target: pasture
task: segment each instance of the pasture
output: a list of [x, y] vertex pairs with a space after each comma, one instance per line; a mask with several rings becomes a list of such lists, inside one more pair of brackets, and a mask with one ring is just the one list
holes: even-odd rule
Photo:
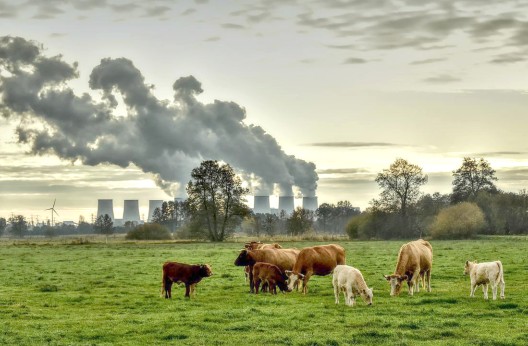
[[[273, 296], [268, 294], [251, 295], [244, 280], [243, 268], [232, 265], [242, 243], [135, 243], [117, 242], [76, 245], [62, 243], [0, 242], [0, 345], [154, 345], [167, 344], [190, 345], [347, 345], [351, 344], [394, 345], [517, 345], [528, 344], [528, 253], [528, 237], [459, 241], [431, 241], [434, 251], [431, 294], [422, 290], [411, 298], [405, 290], [399, 297], [389, 297], [389, 285], [382, 276], [393, 272], [399, 247], [405, 241], [337, 242], [346, 249], [347, 263], [361, 270], [368, 285], [374, 287], [374, 305], [369, 307], [358, 298], [356, 307], [345, 307], [343, 295], [339, 306], [335, 306], [331, 276], [310, 279], [308, 296], [295, 292]], [[462, 275], [465, 259], [484, 261], [500, 259], [504, 265], [506, 286], [506, 300], [484, 301], [479, 287], [475, 298], [469, 298], [469, 278]], [[183, 286], [174, 285], [172, 301], [160, 298], [162, 263], [167, 260], [211, 264], [214, 275], [198, 284], [196, 297], [185, 300]], [[299, 248], [329, 242], [282, 242], [282, 246]]]

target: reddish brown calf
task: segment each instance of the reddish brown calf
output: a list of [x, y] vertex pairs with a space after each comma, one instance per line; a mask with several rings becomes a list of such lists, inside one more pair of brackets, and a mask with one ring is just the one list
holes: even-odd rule
[[200, 282], [204, 277], [208, 277], [213, 274], [209, 265], [208, 264], [200, 265], [192, 265], [175, 262], [166, 262], [163, 264], [162, 285], [162, 294], [167, 298], [171, 298], [171, 288], [173, 283], [184, 283], [186, 288], [185, 297], [190, 298], [190, 293], [195, 293], [196, 284]]
[[289, 292], [286, 281], [287, 277], [277, 266], [272, 264], [261, 262], [257, 262], [253, 267], [253, 282], [255, 289], [255, 293], [258, 294], [260, 285], [261, 283], [268, 284], [270, 293], [277, 294], [276, 287], [277, 285], [281, 291], [285, 291]]

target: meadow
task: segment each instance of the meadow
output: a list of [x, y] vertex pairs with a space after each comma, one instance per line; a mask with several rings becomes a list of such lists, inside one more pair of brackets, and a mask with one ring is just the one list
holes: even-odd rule
[[[114, 241], [107, 243], [76, 244], [72, 242], [0, 241], [0, 345], [218, 345], [338, 345], [361, 344], [382, 345], [528, 345], [528, 287], [526, 283], [528, 261], [526, 237], [496, 238], [462, 241], [431, 241], [434, 251], [431, 294], [423, 290], [411, 297], [404, 291], [399, 297], [390, 297], [388, 284], [382, 276], [393, 272], [399, 247], [405, 241], [372, 241], [368, 242], [336, 241], [347, 250], [347, 263], [361, 270], [368, 285], [374, 287], [374, 304], [368, 307], [359, 297], [355, 307], [346, 307], [342, 296], [340, 305], [335, 305], [331, 277], [313, 277], [309, 283], [309, 292], [305, 297], [298, 292], [273, 296], [269, 294], [252, 295], [244, 279], [243, 268], [232, 265], [241, 247], [242, 243], [141, 243]], [[507, 299], [492, 301], [484, 301], [479, 287], [475, 298], [469, 298], [469, 278], [462, 276], [465, 259], [484, 261], [500, 259], [504, 264]], [[173, 300], [160, 298], [162, 263], [167, 260], [194, 263], [210, 263], [215, 274], [198, 285], [196, 298], [184, 299], [184, 286], [173, 286]], [[303, 247], [329, 242], [281, 242], [284, 247]]]

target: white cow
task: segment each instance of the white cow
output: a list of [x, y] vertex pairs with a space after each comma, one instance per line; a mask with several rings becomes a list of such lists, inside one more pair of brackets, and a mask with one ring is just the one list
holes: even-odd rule
[[335, 303], [339, 305], [339, 295], [341, 290], [344, 293], [346, 305], [351, 306], [355, 305], [355, 296], [359, 294], [368, 305], [372, 305], [373, 292], [372, 288], [368, 288], [360, 271], [357, 269], [347, 265], [337, 265], [333, 271], [333, 283], [335, 298]]
[[474, 297], [474, 292], [479, 285], [482, 285], [484, 295], [484, 299], [488, 300], [488, 284], [491, 284], [493, 297], [493, 300], [496, 300], [497, 292], [497, 286], [500, 285], [501, 289], [500, 298], [505, 299], [504, 291], [505, 287], [505, 283], [503, 275], [503, 267], [501, 261], [498, 261], [481, 263], [466, 261], [464, 271], [464, 275], [470, 275], [471, 285], [470, 297]]

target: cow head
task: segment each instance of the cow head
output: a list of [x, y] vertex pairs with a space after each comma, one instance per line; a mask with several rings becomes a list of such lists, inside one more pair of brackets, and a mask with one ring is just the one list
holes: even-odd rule
[[200, 265], [199, 274], [202, 277], [208, 277], [213, 275], [210, 265], [206, 264], [202, 264], [204, 265]]
[[389, 282], [391, 286], [391, 290], [390, 294], [391, 296], [395, 296], [399, 295], [402, 287], [402, 283], [408, 279], [408, 276], [406, 275], [401, 276], [397, 274], [393, 274], [391, 275], [384, 275], [385, 279]]
[[288, 278], [287, 282], [289, 291], [292, 291], [295, 287], [299, 287], [300, 283], [304, 279], [304, 275], [300, 273], [295, 273], [289, 270], [286, 270], [285, 273]]
[[253, 265], [255, 262], [251, 256], [249, 251], [246, 249], [242, 249], [240, 252], [239, 256], [236, 259], [234, 263], [237, 266], [244, 266]]
[[364, 289], [359, 292], [362, 298], [368, 305], [372, 305], [373, 293], [373, 288], [368, 288]]
[[477, 262], [477, 261], [472, 262], [468, 260], [465, 262], [464, 271], [464, 275], [468, 275], [470, 273], [471, 269]]

